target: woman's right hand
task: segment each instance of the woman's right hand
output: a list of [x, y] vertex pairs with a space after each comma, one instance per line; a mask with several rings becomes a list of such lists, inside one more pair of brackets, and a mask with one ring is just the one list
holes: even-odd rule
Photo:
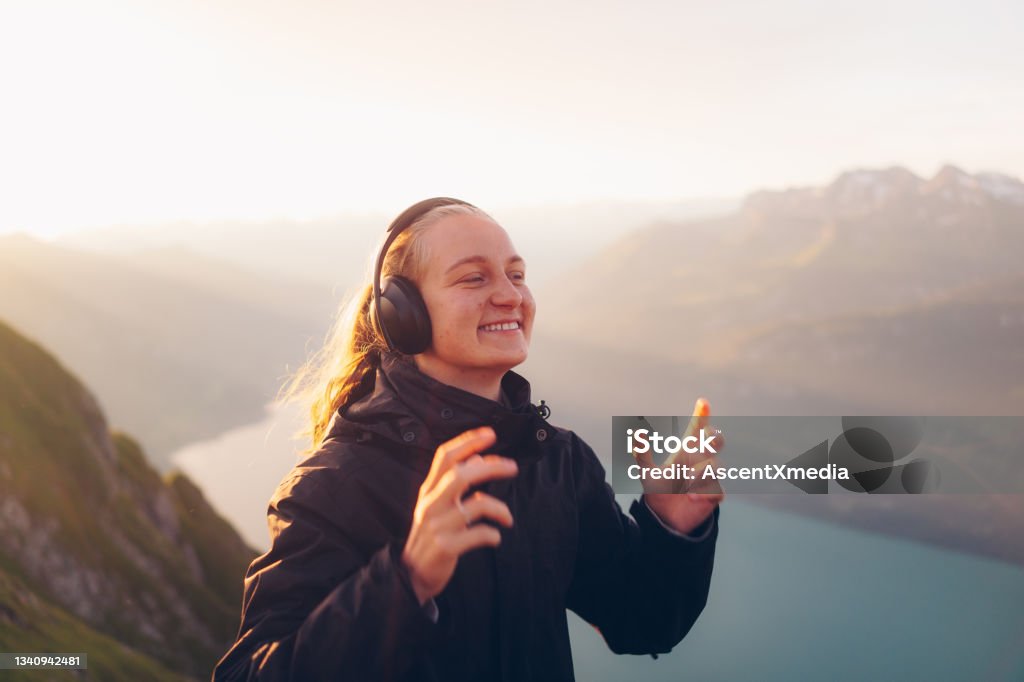
[[442, 591], [453, 574], [459, 557], [474, 548], [500, 545], [501, 538], [499, 529], [487, 524], [472, 524], [479, 519], [488, 518], [510, 528], [514, 524], [508, 505], [496, 498], [479, 491], [462, 500], [468, 488], [492, 479], [507, 478], [517, 475], [518, 467], [514, 460], [496, 455], [479, 455], [483, 450], [495, 443], [496, 435], [491, 427], [483, 427], [463, 433], [439, 446], [435, 453], [431, 467], [419, 491], [410, 532], [401, 557], [408, 569], [414, 589], [421, 605]]

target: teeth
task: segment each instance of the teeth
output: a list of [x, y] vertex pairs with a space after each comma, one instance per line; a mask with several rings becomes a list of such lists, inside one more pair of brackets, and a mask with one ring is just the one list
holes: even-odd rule
[[509, 322], [511, 323], [506, 323], [486, 325], [481, 328], [486, 331], [500, 331], [515, 330], [520, 328], [519, 322]]

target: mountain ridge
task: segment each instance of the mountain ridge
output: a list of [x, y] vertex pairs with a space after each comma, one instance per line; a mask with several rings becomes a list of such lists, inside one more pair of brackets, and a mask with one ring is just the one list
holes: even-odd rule
[[876, 209], [883, 207], [888, 203], [912, 197], [936, 197], [948, 202], [958, 201], [979, 204], [988, 201], [1006, 202], [1018, 205], [1024, 204], [1024, 184], [1016, 177], [993, 171], [980, 172], [973, 175], [952, 164], [946, 164], [930, 178], [922, 178], [903, 166], [892, 166], [884, 168], [862, 168], [841, 172], [829, 185], [819, 186], [794, 187], [780, 190], [759, 190], [748, 195], [743, 204], [743, 210], [760, 210], [768, 202], [788, 202], [815, 199], [833, 207], [856, 207], [861, 210], [866, 206]]
[[[178, 472], [162, 477], [150, 467], [138, 443], [125, 434], [111, 431], [99, 406], [89, 390], [46, 351], [0, 321], [0, 517], [0, 578], [9, 592], [0, 611], [0, 648], [17, 652], [46, 635], [57, 638], [46, 642], [57, 651], [79, 651], [82, 643], [76, 636], [107, 644], [96, 655], [111, 665], [124, 660], [127, 670], [151, 669], [161, 679], [204, 678], [236, 634], [242, 575], [255, 554], [208, 503], [194, 485]], [[134, 679], [129, 672], [109, 673], [104, 679]], [[120, 653], [109, 647], [112, 639], [131, 649]]]

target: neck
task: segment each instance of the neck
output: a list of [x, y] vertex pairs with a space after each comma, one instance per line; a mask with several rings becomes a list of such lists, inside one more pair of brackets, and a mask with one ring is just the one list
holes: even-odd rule
[[501, 380], [505, 373], [504, 369], [499, 373], [493, 370], [480, 370], [472, 371], [460, 370], [438, 363], [434, 363], [420, 354], [413, 357], [418, 368], [422, 373], [440, 382], [496, 402], [500, 402], [501, 388]]

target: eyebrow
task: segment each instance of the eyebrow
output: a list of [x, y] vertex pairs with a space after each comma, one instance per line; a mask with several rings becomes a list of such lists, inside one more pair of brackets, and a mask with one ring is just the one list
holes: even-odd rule
[[[459, 267], [468, 263], [483, 263], [487, 261], [487, 258], [481, 255], [475, 255], [463, 258], [457, 261], [446, 270], [444, 274], [447, 274]], [[507, 265], [517, 262], [525, 263], [524, 259], [519, 255], [515, 255], [510, 257], [506, 264]]]

